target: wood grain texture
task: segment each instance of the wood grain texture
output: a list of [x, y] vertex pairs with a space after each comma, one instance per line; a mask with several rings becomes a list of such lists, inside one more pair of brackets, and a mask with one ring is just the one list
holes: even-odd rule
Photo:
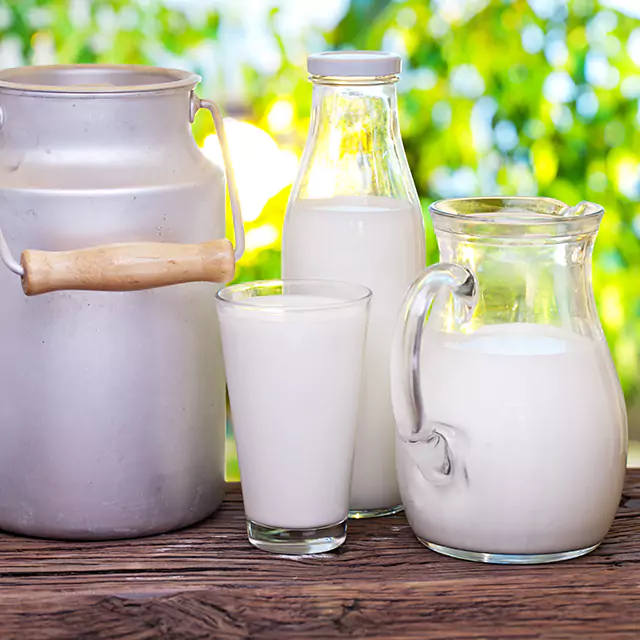
[[61, 290], [132, 291], [196, 281], [228, 283], [234, 276], [235, 262], [233, 247], [227, 238], [198, 244], [156, 243], [126, 243], [106, 245], [71, 251], [56, 252], [28, 250], [23, 252], [21, 262], [25, 272], [22, 279], [23, 291], [30, 296]]
[[640, 470], [629, 471], [618, 515], [604, 544], [592, 555], [564, 563], [534, 567], [514, 567], [482, 565], [449, 559], [429, 551], [417, 542], [403, 516], [351, 522], [347, 542], [338, 551], [318, 556], [296, 557], [275, 556], [253, 549], [246, 540], [239, 487], [231, 484], [224, 506], [207, 521], [181, 531], [139, 540], [79, 543], [47, 541], [0, 534], [0, 638], [32, 639], [49, 638], [303, 638], [356, 637], [448, 638], [640, 638]]

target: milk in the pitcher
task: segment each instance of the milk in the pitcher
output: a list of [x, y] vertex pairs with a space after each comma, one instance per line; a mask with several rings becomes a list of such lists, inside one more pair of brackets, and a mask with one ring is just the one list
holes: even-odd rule
[[[246, 516], [258, 524], [286, 528], [312, 528], [339, 523], [347, 517], [349, 483], [355, 436], [358, 397], [360, 391], [366, 322], [360, 305], [344, 305], [344, 300], [305, 295], [292, 294], [256, 297], [243, 302], [244, 306], [220, 305], [220, 324]], [[273, 313], [265, 313], [263, 307], [273, 307]], [[317, 308], [334, 303], [336, 308]], [[277, 313], [284, 303], [287, 311]], [[249, 372], [246, 362], [252, 362]]]
[[560, 328], [521, 323], [485, 326], [470, 335], [450, 334], [426, 329], [422, 337], [421, 384], [427, 418], [450, 441], [453, 463], [453, 479], [447, 484], [431, 484], [421, 472], [421, 465], [429, 464], [429, 443], [399, 442], [398, 463], [405, 508], [415, 533], [425, 541], [457, 549], [482, 552], [528, 554], [562, 552], [590, 547], [603, 539], [617, 509], [623, 479], [626, 442], [626, 423], [614, 385], [615, 375], [605, 344]]
[[407, 289], [425, 265], [424, 232], [420, 210], [406, 201], [379, 196], [342, 196], [332, 198], [294, 201], [285, 221], [283, 252], [283, 277], [332, 279], [366, 285], [373, 291], [365, 359], [364, 386], [360, 410], [351, 493], [351, 509], [360, 510], [392, 507], [400, 503], [395, 464], [395, 426], [390, 397], [389, 363], [391, 343], [397, 315]]

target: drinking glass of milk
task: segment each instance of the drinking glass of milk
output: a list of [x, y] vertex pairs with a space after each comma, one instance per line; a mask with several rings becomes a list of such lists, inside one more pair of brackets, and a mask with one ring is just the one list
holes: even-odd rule
[[387, 515], [402, 508], [395, 463], [395, 432], [389, 376], [389, 363], [394, 325], [404, 296], [411, 283], [425, 266], [425, 232], [419, 201], [404, 151], [399, 128], [395, 86], [401, 69], [401, 58], [394, 54], [372, 51], [343, 51], [314, 54], [308, 57], [308, 69], [313, 86], [313, 103], [309, 134], [298, 175], [290, 197], [284, 226], [282, 268], [284, 278], [317, 278], [347, 281], [365, 285], [373, 290], [365, 356], [365, 370], [357, 433], [350, 502], [351, 516], [357, 518]]
[[600, 544], [612, 523], [621, 495], [627, 448], [626, 412], [621, 389], [598, 318], [591, 283], [591, 254], [603, 211], [599, 205], [585, 202], [571, 208], [551, 198], [466, 198], [436, 202], [430, 209], [443, 262], [425, 270], [407, 294], [395, 333], [392, 360], [393, 403], [397, 424], [399, 481], [407, 517], [418, 539], [432, 550], [458, 558], [495, 563], [539, 563], [570, 559], [590, 552]]
[[219, 291], [217, 301], [231, 410], [236, 442], [249, 541], [258, 548], [277, 553], [290, 554], [320, 553], [337, 548], [345, 541], [359, 396], [361, 391], [363, 356], [371, 290], [361, 285], [328, 281], [269, 281], [229, 286]]

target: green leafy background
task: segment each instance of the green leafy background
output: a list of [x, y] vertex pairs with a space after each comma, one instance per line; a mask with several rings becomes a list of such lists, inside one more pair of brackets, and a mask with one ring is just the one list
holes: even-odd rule
[[[350, 0], [342, 17], [328, 32], [310, 26], [299, 36], [305, 48], [393, 49], [403, 54], [406, 67], [399, 88], [400, 119], [405, 147], [425, 212], [429, 202], [444, 196], [483, 194], [541, 194], [573, 204], [586, 198], [604, 205], [606, 212], [596, 246], [594, 265], [595, 292], [603, 326], [627, 397], [632, 438], [640, 439], [640, 388], [638, 372], [640, 341], [640, 136], [640, 20], [612, 7], [626, 4], [591, 0], [398, 0]], [[196, 12], [158, 1], [94, 0], [90, 2], [27, 0], [0, 0], [0, 50], [9, 46], [21, 63], [39, 63], [39, 50], [60, 63], [92, 62], [166, 64], [193, 69], [203, 77], [202, 95], [217, 97], [229, 111], [271, 133], [281, 147], [301, 153], [308, 124], [311, 93], [304, 66], [304, 51], [292, 49], [278, 29], [278, 7], [266, 15], [264, 27], [279, 53], [280, 63], [273, 73], [265, 73], [246, 62], [236, 69], [242, 80], [242, 99], [227, 100], [220, 67], [193, 53], [216, 41], [228, 18], [224, 3], [205, 4]], [[279, 276], [280, 238], [278, 233], [267, 242], [250, 250], [239, 268], [238, 279], [249, 280]], [[259, 217], [247, 225], [247, 231], [268, 225], [281, 229], [288, 192], [286, 187], [267, 202]], [[292, 106], [290, 122], [273, 131], [271, 113], [278, 101]], [[193, 129], [200, 143], [212, 131], [209, 118], [199, 114]], [[429, 261], [437, 261], [436, 243], [427, 217]]]

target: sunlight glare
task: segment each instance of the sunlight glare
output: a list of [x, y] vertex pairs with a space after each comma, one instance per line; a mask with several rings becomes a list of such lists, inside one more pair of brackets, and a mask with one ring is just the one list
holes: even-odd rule
[[[244, 222], [252, 222], [258, 218], [268, 200], [294, 181], [299, 160], [293, 151], [280, 149], [275, 141], [267, 132], [250, 123], [236, 120], [232, 118], [225, 118], [224, 122], [230, 149], [231, 158], [235, 172]], [[217, 135], [212, 133], [204, 140], [203, 151], [208, 158], [219, 166], [223, 167], [222, 154]]]

